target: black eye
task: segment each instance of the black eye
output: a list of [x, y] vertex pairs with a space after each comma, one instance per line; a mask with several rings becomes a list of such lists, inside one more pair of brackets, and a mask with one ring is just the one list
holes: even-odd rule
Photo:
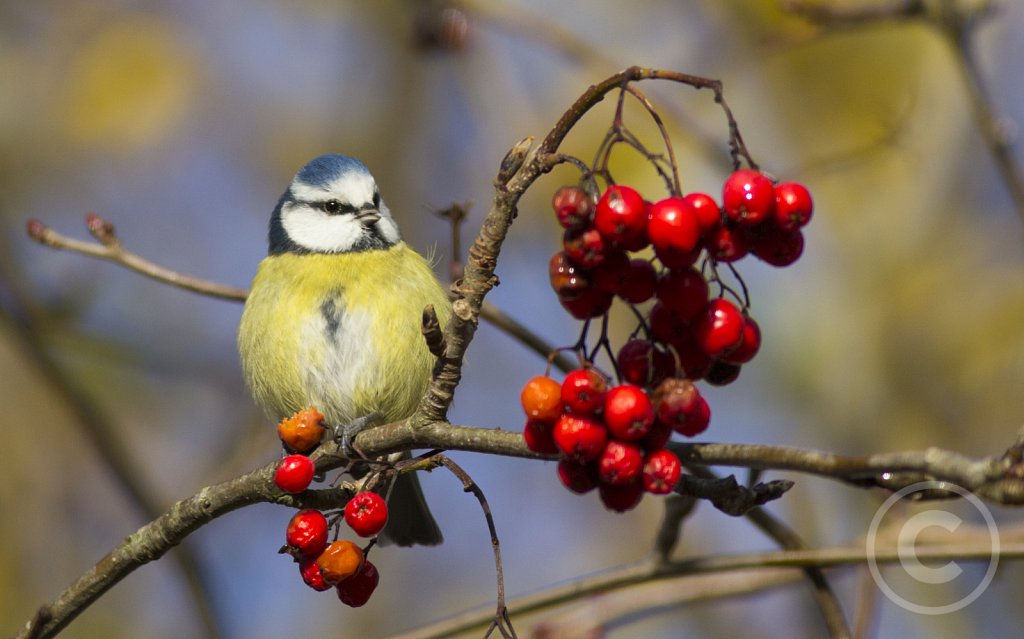
[[375, 191], [373, 197], [373, 204], [374, 208], [378, 208], [379, 210], [381, 199], [381, 197], [379, 192]]
[[325, 212], [329, 214], [337, 214], [341, 209], [341, 205], [339, 201], [332, 199], [322, 203], [322, 207]]

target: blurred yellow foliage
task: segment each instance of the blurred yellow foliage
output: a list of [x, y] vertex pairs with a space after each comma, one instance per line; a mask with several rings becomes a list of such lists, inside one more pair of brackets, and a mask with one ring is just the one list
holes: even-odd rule
[[61, 125], [72, 142], [91, 144], [101, 142], [126, 151], [167, 136], [184, 115], [196, 83], [197, 69], [196, 58], [191, 55], [182, 36], [169, 22], [137, 17], [129, 17], [103, 27], [77, 51], [66, 78], [65, 95], [59, 115]]

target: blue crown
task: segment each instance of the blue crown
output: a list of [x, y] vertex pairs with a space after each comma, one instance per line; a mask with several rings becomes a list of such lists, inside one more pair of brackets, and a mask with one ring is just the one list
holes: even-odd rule
[[338, 154], [326, 154], [315, 158], [306, 164], [295, 176], [295, 181], [317, 187], [325, 187], [342, 176], [351, 173], [358, 173], [369, 174], [367, 167], [357, 159]]

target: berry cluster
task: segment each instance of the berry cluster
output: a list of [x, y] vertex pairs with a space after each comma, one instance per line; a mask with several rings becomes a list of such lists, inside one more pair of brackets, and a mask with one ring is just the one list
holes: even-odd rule
[[[286, 545], [280, 550], [296, 559], [303, 582], [315, 590], [324, 591], [334, 587], [341, 602], [353, 607], [362, 606], [367, 602], [379, 582], [379, 574], [376, 567], [366, 558], [366, 552], [352, 541], [339, 539], [329, 540], [329, 530], [338, 528], [324, 512], [306, 508], [293, 516], [286, 529]], [[315, 472], [314, 464], [308, 455], [318, 446], [324, 433], [323, 415], [312, 407], [298, 412], [278, 424], [278, 434], [287, 449], [294, 452], [280, 460], [274, 475], [274, 482], [283, 491], [294, 494], [304, 492], [312, 482]], [[336, 522], [340, 517], [359, 537], [373, 537], [382, 531], [388, 520], [388, 506], [381, 496], [371, 491], [365, 491], [357, 494], [349, 500], [340, 514], [330, 516]]]
[[[761, 346], [761, 332], [750, 313], [747, 291], [732, 263], [750, 254], [776, 267], [792, 264], [803, 252], [802, 228], [811, 218], [813, 207], [808, 189], [795, 182], [778, 183], [757, 170], [740, 169], [729, 175], [723, 184], [721, 206], [707, 193], [676, 194], [651, 204], [629, 185], [611, 184], [598, 199], [579, 186], [564, 186], [555, 193], [552, 204], [564, 232], [562, 247], [549, 261], [550, 283], [563, 307], [576, 319], [587, 321], [576, 349], [583, 364], [560, 383], [547, 377], [536, 377], [525, 385], [521, 398], [528, 419], [523, 434], [532, 451], [562, 455], [558, 475], [569, 489], [581, 493], [598, 486], [607, 507], [623, 511], [638, 503], [644, 492], [670, 493], [681, 472], [678, 460], [664, 447], [673, 432], [692, 437], [707, 429], [711, 410], [693, 382], [699, 380], [719, 386], [736, 380], [742, 365], [752, 360]], [[588, 321], [606, 315], [616, 297], [630, 306], [638, 319], [637, 329], [617, 351], [613, 351], [604, 332], [593, 354], [586, 351]], [[608, 351], [619, 385], [611, 386], [610, 377], [598, 372], [592, 364], [599, 347]], [[719, 277], [719, 265], [726, 264], [743, 291], [739, 295]]]
[[691, 381], [683, 379], [669, 379], [661, 382], [652, 399], [642, 387], [629, 383], [610, 386], [604, 375], [591, 366], [570, 371], [561, 384], [548, 376], [537, 376], [528, 381], [521, 392], [521, 404], [528, 418], [523, 433], [528, 447], [538, 453], [562, 455], [558, 468], [559, 478], [569, 490], [582, 494], [598, 487], [601, 500], [609, 508], [620, 512], [636, 507], [645, 492], [664, 494], [671, 492], [680, 477], [682, 468], [676, 455], [664, 447], [673, 433], [695, 434], [707, 428], [710, 413], [707, 403]]

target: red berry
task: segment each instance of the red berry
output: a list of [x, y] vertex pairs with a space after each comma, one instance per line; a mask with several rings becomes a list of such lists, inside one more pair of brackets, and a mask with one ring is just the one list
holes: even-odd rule
[[667, 425], [674, 429], [680, 424], [684, 424], [697, 408], [701, 395], [693, 382], [687, 379], [667, 379], [655, 390], [654, 401], [656, 421]]
[[680, 318], [687, 321], [699, 314], [706, 306], [708, 302], [708, 286], [702, 274], [692, 266], [684, 269], [675, 269], [665, 272], [659, 280], [657, 286], [657, 298]]
[[655, 295], [658, 279], [657, 273], [654, 267], [648, 260], [637, 258], [630, 261], [621, 285], [617, 292], [620, 297], [632, 304], [639, 304], [646, 301]]
[[721, 262], [734, 262], [746, 256], [749, 251], [749, 243], [744, 234], [732, 224], [720, 224], [709, 231], [704, 240], [708, 253], [712, 258]]
[[697, 215], [692, 205], [692, 201], [677, 197], [669, 197], [651, 205], [647, 232], [656, 254], [660, 258], [663, 254], [676, 255], [689, 254], [697, 247], [701, 231]]
[[524, 427], [523, 435], [527, 447], [532, 451], [541, 454], [555, 454], [559, 452], [553, 438], [553, 425], [549, 422], [531, 419], [528, 419]]
[[549, 262], [549, 280], [552, 288], [559, 297], [565, 299], [571, 299], [581, 296], [590, 286], [590, 277], [587, 271], [573, 262], [566, 252], [560, 251], [553, 255]]
[[792, 264], [801, 256], [804, 248], [804, 239], [800, 229], [786, 232], [772, 228], [772, 232], [768, 232], [752, 243], [751, 252], [765, 262], [773, 266], [782, 267]]
[[684, 252], [672, 249], [655, 250], [655, 255], [664, 267], [671, 269], [683, 269], [693, 265], [699, 259], [703, 246], [698, 244], [695, 248], [688, 252]]
[[561, 400], [568, 411], [576, 414], [591, 415], [597, 412], [603, 405], [605, 392], [607, 388], [606, 380], [600, 373], [590, 368], [572, 370], [566, 375], [561, 387]]
[[355, 533], [362, 537], [371, 537], [379, 533], [385, 526], [388, 520], [388, 508], [384, 499], [376, 493], [371, 491], [365, 491], [357, 494], [349, 500], [344, 509], [344, 517], [346, 522]]
[[588, 225], [594, 209], [593, 202], [581, 188], [569, 186], [562, 186], [553, 196], [552, 205], [560, 225], [567, 229], [574, 229]]
[[549, 377], [538, 375], [527, 381], [520, 394], [521, 403], [527, 418], [553, 423], [560, 417], [563, 411], [561, 400], [561, 384]]
[[619, 512], [625, 512], [637, 506], [642, 499], [644, 493], [643, 484], [639, 481], [635, 481], [629, 484], [619, 485], [604, 483], [599, 484], [599, 494], [602, 502], [606, 508]]
[[338, 596], [341, 602], [351, 607], [359, 607], [365, 604], [379, 584], [379, 573], [374, 564], [368, 560], [364, 560], [359, 570], [352, 576], [340, 582], [336, 587]]
[[738, 346], [743, 337], [743, 316], [736, 306], [724, 298], [718, 298], [711, 301], [697, 322], [694, 333], [698, 344], [704, 352], [710, 356], [715, 357], [729, 352]]
[[637, 338], [633, 338], [626, 342], [619, 351], [616, 358], [620, 375], [623, 380], [636, 386], [645, 387], [657, 384], [660, 380], [674, 375], [676, 371], [675, 359], [672, 353], [649, 341]]
[[624, 284], [630, 263], [630, 259], [625, 251], [618, 249], [611, 249], [606, 255], [604, 260], [598, 266], [594, 267], [591, 273], [591, 280], [598, 289], [614, 294], [618, 292]]
[[649, 432], [640, 443], [644, 450], [653, 451], [663, 448], [671, 438], [673, 430], [670, 426], [656, 419]]
[[615, 437], [622, 440], [637, 440], [643, 438], [651, 428], [654, 416], [653, 409], [650, 399], [642, 388], [631, 384], [622, 384], [611, 389], [605, 394], [604, 413], [604, 420], [611, 434]]
[[760, 349], [761, 341], [761, 333], [758, 325], [752, 317], [748, 316], [744, 316], [742, 332], [742, 339], [739, 345], [723, 358], [727, 362], [735, 364], [742, 364], [751, 361]]
[[563, 248], [572, 261], [585, 268], [589, 269], [598, 266], [605, 258], [611, 247], [594, 226], [588, 226], [578, 229], [567, 229], [563, 236]]
[[274, 475], [274, 483], [283, 491], [294, 494], [304, 491], [312, 481], [315, 471], [314, 463], [306, 455], [294, 454], [283, 457], [278, 465]]
[[695, 406], [693, 411], [687, 415], [687, 419], [683, 422], [674, 424], [675, 432], [688, 437], [693, 437], [705, 431], [709, 425], [711, 413], [710, 412], [710, 407], [705, 398], [700, 397]]
[[692, 328], [690, 322], [671, 309], [663, 301], [658, 301], [650, 310], [648, 318], [652, 335], [663, 343], [672, 344], [678, 341], [691, 338]]
[[613, 294], [595, 287], [591, 286], [578, 296], [572, 299], [559, 298], [560, 303], [575, 319], [584, 320], [600, 316], [607, 312], [611, 305], [614, 298]]
[[608, 430], [600, 423], [589, 417], [570, 414], [565, 414], [554, 424], [553, 435], [555, 443], [561, 452], [571, 459], [582, 462], [597, 459], [602, 453], [608, 438]]
[[801, 184], [793, 182], [784, 182], [775, 187], [775, 199], [774, 222], [777, 227], [786, 231], [793, 231], [805, 225], [810, 221], [813, 211], [813, 202], [809, 191]]
[[610, 440], [598, 460], [598, 476], [603, 482], [616, 485], [628, 484], [634, 481], [639, 477], [643, 467], [643, 453], [639, 445], [633, 443]]
[[642, 483], [646, 491], [655, 494], [666, 494], [671, 493], [681, 476], [682, 467], [678, 457], [670, 451], [665, 449], [660, 449], [650, 453], [645, 460], [642, 472]]
[[774, 187], [771, 179], [758, 171], [750, 169], [742, 169], [734, 172], [726, 180], [723, 187], [723, 208], [728, 218], [746, 225], [755, 225], [771, 216], [775, 205], [775, 198]]
[[598, 482], [595, 464], [583, 464], [570, 460], [564, 459], [559, 461], [557, 468], [557, 473], [560, 480], [566, 488], [575, 493], [579, 494], [583, 494], [597, 487]]
[[315, 557], [325, 549], [328, 543], [328, 523], [326, 517], [319, 511], [314, 509], [300, 510], [291, 519], [286, 530], [286, 544], [304, 556]]
[[679, 360], [679, 365], [686, 377], [692, 380], [697, 380], [702, 378], [712, 362], [712, 358], [704, 352], [693, 335], [688, 335], [681, 339], [671, 343]]
[[721, 223], [721, 210], [713, 198], [707, 194], [701, 193], [690, 193], [683, 197], [683, 199], [688, 207], [693, 211], [701, 233], [705, 233]]
[[714, 360], [706, 373], [704, 379], [710, 384], [717, 386], [722, 386], [727, 385], [735, 381], [738, 377], [741, 371], [741, 365], [720, 359]]
[[301, 577], [308, 586], [318, 591], [325, 591], [331, 588], [331, 584], [327, 583], [324, 579], [315, 557], [302, 557], [298, 562]]
[[594, 224], [601, 235], [613, 243], [634, 250], [641, 248], [646, 244], [646, 234], [648, 219], [647, 204], [636, 190], [624, 185], [611, 185], [598, 202], [594, 217]]

